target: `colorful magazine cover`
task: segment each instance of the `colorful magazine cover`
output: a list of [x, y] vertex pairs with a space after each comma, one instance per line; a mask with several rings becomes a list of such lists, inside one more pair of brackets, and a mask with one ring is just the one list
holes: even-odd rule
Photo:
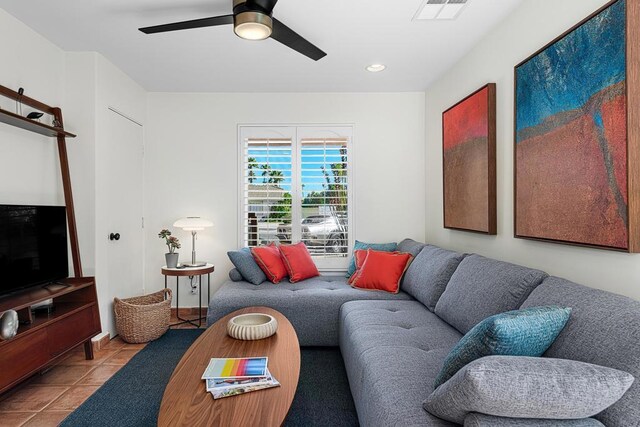
[[234, 379], [266, 377], [268, 357], [254, 357], [252, 358], [212, 358], [201, 379]]

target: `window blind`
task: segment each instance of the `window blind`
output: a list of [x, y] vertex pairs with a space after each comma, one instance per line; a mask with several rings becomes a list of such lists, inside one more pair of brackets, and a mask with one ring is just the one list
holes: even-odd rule
[[292, 224], [292, 141], [288, 139], [247, 139], [243, 151], [243, 180], [244, 188], [243, 201], [245, 246], [251, 247], [269, 243], [277, 240], [277, 229], [279, 224]]
[[300, 139], [302, 192], [301, 201], [302, 220], [300, 225], [301, 239], [308, 247], [312, 256], [345, 256], [348, 252], [349, 205], [348, 164], [348, 140], [344, 138], [334, 138], [330, 139]]
[[343, 270], [347, 264], [353, 242], [352, 224], [352, 177], [351, 128], [312, 127], [269, 127], [249, 126], [240, 128], [241, 158], [241, 216], [240, 239], [242, 245], [251, 247], [277, 242], [284, 244], [303, 242], [307, 247], [317, 266], [322, 270]]

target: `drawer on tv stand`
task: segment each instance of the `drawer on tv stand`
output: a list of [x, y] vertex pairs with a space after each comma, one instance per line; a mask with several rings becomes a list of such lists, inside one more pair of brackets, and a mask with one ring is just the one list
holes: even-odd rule
[[47, 330], [49, 355], [54, 358], [97, 334], [100, 329], [99, 325], [95, 325], [94, 310], [94, 306], [89, 306], [50, 325]]
[[0, 376], [0, 391], [26, 377], [36, 371], [49, 360], [47, 340], [47, 330], [39, 330], [24, 336], [19, 336], [10, 341], [0, 342], [0, 371], [3, 373]]

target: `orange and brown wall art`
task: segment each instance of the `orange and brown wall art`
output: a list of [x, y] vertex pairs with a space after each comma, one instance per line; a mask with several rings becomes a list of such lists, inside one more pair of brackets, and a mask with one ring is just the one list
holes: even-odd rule
[[627, 136], [627, 115], [626, 0], [617, 0], [609, 4], [515, 68], [516, 89], [515, 98], [515, 236], [520, 237], [622, 250], [627, 250], [629, 245]]
[[444, 227], [452, 229], [496, 235], [496, 85], [491, 83], [478, 90], [443, 113], [443, 143]]

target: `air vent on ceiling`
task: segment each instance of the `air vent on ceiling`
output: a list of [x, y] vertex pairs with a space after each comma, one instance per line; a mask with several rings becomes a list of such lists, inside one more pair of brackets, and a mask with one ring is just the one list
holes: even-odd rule
[[467, 4], [469, 0], [425, 0], [412, 20], [451, 20], [457, 18]]

